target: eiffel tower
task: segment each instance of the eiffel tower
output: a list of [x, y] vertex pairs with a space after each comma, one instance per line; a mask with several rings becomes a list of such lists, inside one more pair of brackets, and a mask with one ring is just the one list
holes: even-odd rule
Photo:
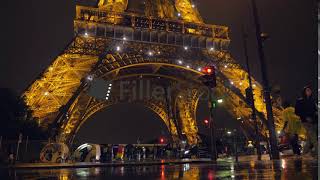
[[[196, 111], [199, 99], [204, 95], [205, 89], [201, 82], [202, 68], [208, 65], [214, 65], [217, 70], [217, 80], [216, 97], [224, 97], [223, 105], [236, 119], [250, 119], [251, 111], [245, 99], [245, 89], [249, 86], [247, 73], [232, 57], [228, 50], [228, 46], [230, 42], [228, 27], [224, 26], [205, 24], [197, 9], [191, 0], [148, 0], [144, 1], [132, 0], [100, 0], [94, 3], [78, 2], [76, 6], [76, 15], [74, 21], [74, 37], [64, 50], [52, 61], [50, 65], [27, 89], [23, 95], [27, 105], [33, 110], [33, 116], [39, 120], [40, 126], [49, 131], [54, 129], [60, 142], [71, 143], [82, 124], [94, 114], [115, 104], [125, 102], [140, 103], [154, 112], [161, 118], [166, 125], [174, 141], [185, 140], [190, 144], [197, 144], [200, 140], [196, 120]], [[262, 132], [266, 131], [266, 114], [261, 85], [253, 78], [255, 103], [258, 116], [262, 123]], [[93, 86], [94, 82], [99, 80], [109, 82], [111, 89], [105, 88], [106, 95], [104, 99], [93, 96], [90, 92]], [[161, 91], [158, 96], [143, 97], [139, 96], [142, 89], [141, 82], [146, 82], [151, 89]], [[240, 123], [248, 136], [254, 137], [254, 124], [249, 120], [245, 120]], [[276, 127], [280, 127], [282, 123], [280, 117], [281, 109], [273, 106]], [[123, 95], [124, 81], [126, 90], [138, 89]], [[113, 120], [105, 118], [108, 122]]]

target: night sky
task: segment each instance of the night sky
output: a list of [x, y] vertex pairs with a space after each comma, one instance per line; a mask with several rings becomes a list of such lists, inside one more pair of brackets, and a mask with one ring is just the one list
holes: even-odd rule
[[[75, 1], [55, 0], [48, 1], [38, 0], [6, 0], [1, 2], [0, 12], [2, 23], [0, 30], [1, 37], [0, 60], [0, 88], [6, 87], [13, 89], [21, 94], [39, 74], [66, 45], [73, 37], [73, 19], [75, 11]], [[302, 87], [307, 84], [312, 84], [315, 90], [317, 83], [317, 28], [316, 0], [257, 0], [258, 8], [263, 31], [268, 33], [270, 37], [265, 44], [265, 52], [271, 86], [280, 86], [282, 96], [292, 102], [299, 96]], [[134, 142], [139, 137], [156, 137], [166, 132], [164, 125], [155, 114], [142, 106], [124, 104], [114, 106], [95, 115], [80, 130], [79, 137], [81, 141], [104, 142]], [[229, 26], [231, 31], [231, 40], [230, 50], [235, 59], [242, 65], [244, 61], [241, 32], [241, 27], [245, 26], [249, 34], [249, 52], [251, 68], [256, 79], [260, 80], [259, 66], [257, 59], [256, 47], [251, 12], [249, 8], [249, 0], [197, 0], [197, 6], [206, 23], [219, 24]], [[236, 126], [223, 109], [217, 119], [219, 126]], [[202, 102], [199, 107], [198, 120], [203, 119], [208, 115]], [[229, 123], [221, 123], [222, 120]]]

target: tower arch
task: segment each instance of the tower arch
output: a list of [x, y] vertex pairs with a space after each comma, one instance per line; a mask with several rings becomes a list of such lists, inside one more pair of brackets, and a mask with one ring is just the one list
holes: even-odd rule
[[[39, 119], [40, 124], [45, 130], [57, 129], [62, 141], [68, 141], [82, 122], [96, 112], [108, 106], [108, 102], [102, 102], [86, 94], [90, 86], [90, 78], [97, 79], [101, 78], [107, 81], [117, 81], [122, 78], [132, 80], [141, 77], [159, 77], [165, 80], [166, 85], [174, 88], [173, 99], [170, 108], [172, 112], [170, 116], [176, 128], [178, 138], [186, 138], [190, 144], [198, 144], [197, 129], [195, 118], [195, 111], [200, 94], [204, 91], [199, 78], [203, 75], [200, 71], [205, 65], [216, 65], [218, 81], [216, 96], [225, 96], [225, 104], [235, 117], [250, 118], [251, 111], [245, 99], [245, 90], [248, 86], [245, 76], [246, 72], [232, 57], [228, 51], [228, 46], [230, 42], [228, 27], [204, 24], [195, 7], [190, 9], [191, 1], [187, 0], [176, 1], [173, 9], [175, 10], [174, 17], [148, 16], [137, 13], [127, 12], [128, 1], [123, 0], [115, 1], [99, 1], [98, 7], [77, 5], [74, 26], [75, 37], [65, 49], [54, 59], [50, 65], [27, 89], [23, 94], [26, 103], [33, 112], [33, 116]], [[261, 121], [265, 122], [265, 111], [261, 85], [253, 79], [256, 108]], [[281, 108], [274, 106], [274, 111], [276, 127], [280, 128], [283, 123], [280, 118]], [[143, 102], [149, 107], [158, 107], [162, 113], [166, 111], [157, 101]], [[179, 84], [180, 90], [175, 86]], [[170, 128], [173, 133], [176, 130]]]

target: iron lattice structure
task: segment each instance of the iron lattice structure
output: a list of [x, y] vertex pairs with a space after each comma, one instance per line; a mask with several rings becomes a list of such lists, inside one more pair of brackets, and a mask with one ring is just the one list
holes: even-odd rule
[[[199, 142], [196, 118], [196, 111], [199, 98], [205, 93], [205, 89], [201, 83], [201, 68], [209, 64], [214, 64], [218, 70], [218, 84], [216, 96], [224, 96], [224, 106], [233, 114], [235, 118], [250, 119], [251, 111], [245, 100], [245, 90], [248, 86], [247, 73], [232, 57], [228, 51], [229, 39], [227, 27], [223, 26], [204, 24], [200, 15], [190, 0], [150, 0], [145, 3], [143, 9], [144, 14], [129, 11], [128, 0], [113, 1], [109, 0], [100, 0], [96, 7], [77, 5], [74, 26], [75, 37], [65, 49], [33, 83], [24, 93], [26, 103], [33, 111], [33, 116], [39, 119], [39, 124], [44, 128], [57, 130], [60, 141], [71, 142], [81, 126], [91, 115], [114, 104], [124, 102], [141, 103], [159, 115], [167, 126], [174, 140], [186, 138], [189, 144], [195, 144]], [[169, 97], [167, 92], [162, 96], [157, 98], [129, 93], [123, 97], [120, 86], [123, 81], [135, 82], [135, 84], [128, 84], [127, 88], [134, 88], [145, 79], [150, 87], [163, 87], [170, 90]], [[87, 77], [112, 81], [113, 85], [110, 99], [106, 100], [96, 98], [89, 95], [91, 84]], [[265, 123], [265, 106], [263, 102], [262, 89], [260, 84], [254, 80], [254, 95], [258, 117]], [[242, 126], [246, 131], [248, 136], [254, 136], [253, 123], [249, 121], [242, 121]], [[274, 107], [276, 126], [280, 128], [282, 124], [280, 117], [281, 109]], [[138, 89], [144, 87], [139, 85]]]

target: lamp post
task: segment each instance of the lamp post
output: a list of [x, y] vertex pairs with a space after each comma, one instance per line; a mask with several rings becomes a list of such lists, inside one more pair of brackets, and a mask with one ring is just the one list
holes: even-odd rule
[[260, 140], [259, 129], [258, 125], [258, 121], [256, 117], [256, 112], [254, 100], [253, 90], [252, 86], [251, 73], [249, 65], [249, 61], [247, 49], [247, 45], [246, 38], [247, 40], [247, 36], [243, 31], [243, 38], [244, 54], [245, 56], [247, 69], [248, 77], [250, 92], [250, 97], [249, 97], [251, 100], [250, 104], [252, 111], [252, 119], [254, 122], [255, 130], [256, 140], [255, 138], [256, 143], [258, 158], [258, 160], [261, 160], [261, 155]]
[[215, 162], [217, 161], [217, 157], [216, 142], [215, 130], [214, 119], [214, 111], [215, 109], [214, 104], [213, 91], [214, 90], [209, 87], [208, 86], [209, 94], [209, 101], [210, 117], [210, 121], [209, 119], [210, 127], [210, 133], [211, 145], [212, 161]]
[[255, 27], [257, 44], [258, 46], [258, 53], [260, 62], [263, 88], [264, 96], [266, 105], [267, 117], [268, 126], [270, 137], [271, 150], [272, 158], [275, 159], [279, 159], [279, 154], [276, 136], [275, 129], [274, 119], [272, 109], [271, 99], [270, 94], [270, 89], [267, 74], [265, 59], [264, 54], [262, 42], [263, 44], [263, 42], [260, 24], [255, 0], [251, 0], [253, 15]]

